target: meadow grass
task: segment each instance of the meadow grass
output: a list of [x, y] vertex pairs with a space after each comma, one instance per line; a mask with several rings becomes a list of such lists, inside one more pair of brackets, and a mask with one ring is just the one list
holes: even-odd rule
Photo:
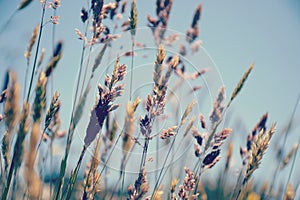
[[[277, 133], [275, 123], [267, 128], [268, 113], [264, 114], [247, 136], [246, 146], [236, 150], [232, 137], [237, 137], [235, 127], [230, 127], [226, 122], [226, 115], [234, 101], [245, 87], [246, 83], [254, 69], [254, 63], [250, 64], [227, 100], [225, 86], [221, 85], [211, 106], [212, 110], [208, 115], [197, 112], [198, 106], [204, 99], [204, 95], [187, 96], [181, 91], [185, 83], [189, 83], [190, 94], [203, 90], [199, 80], [209, 72], [208, 68], [195, 69], [186, 69], [187, 63], [186, 57], [199, 51], [202, 43], [199, 39], [199, 24], [202, 13], [202, 5], [197, 5], [191, 24], [186, 33], [184, 42], [179, 44], [178, 52], [169, 52], [166, 46], [175, 45], [177, 36], [167, 32], [173, 0], [156, 0], [155, 16], [147, 16], [148, 26], [151, 31], [156, 48], [156, 56], [152, 58], [153, 66], [150, 91], [133, 96], [134, 80], [138, 78], [138, 74], [134, 74], [135, 67], [135, 48], [142, 48], [146, 46], [137, 41], [138, 25], [138, 12], [137, 5], [141, 2], [122, 0], [108, 3], [102, 0], [87, 1], [87, 8], [82, 8], [80, 15], [85, 30], [74, 29], [82, 44], [78, 75], [76, 82], [74, 98], [61, 102], [59, 91], [53, 93], [53, 84], [56, 79], [54, 72], [60, 65], [64, 50], [64, 42], [57, 39], [55, 26], [59, 23], [59, 18], [56, 14], [60, 6], [60, 0], [49, 1], [40, 1], [42, 12], [40, 23], [33, 28], [33, 32], [25, 51], [26, 68], [24, 74], [24, 84], [20, 85], [16, 73], [9, 70], [5, 75], [0, 101], [3, 107], [0, 111], [1, 141], [1, 199], [128, 199], [132, 200], [143, 199], [185, 199], [293, 199], [300, 183], [300, 178], [297, 185], [291, 185], [291, 177], [294, 171], [300, 140], [292, 146], [286, 143], [293, 123], [300, 96], [297, 100], [283, 139], [282, 145], [276, 150], [270, 149], [272, 136]], [[121, 21], [123, 32], [130, 32], [131, 51], [117, 56], [111, 71], [103, 62], [104, 58], [111, 58], [112, 45], [117, 44], [122, 34], [110, 33], [110, 27], [103, 24], [113, 24], [113, 32]], [[258, 183], [253, 177], [263, 161], [265, 153], [276, 155], [276, 167], [273, 178], [264, 185]], [[67, 169], [70, 164], [75, 133], [87, 109], [90, 109], [88, 121], [85, 125], [85, 130], [81, 150], [74, 168], [70, 173]], [[54, 166], [53, 159], [54, 150], [53, 143], [58, 140], [64, 142], [63, 151], [59, 152], [60, 165]], [[45, 50], [40, 47], [42, 40], [52, 44], [49, 62], [43, 65]], [[69, 121], [60, 117], [60, 110], [66, 102], [71, 105], [71, 113]], [[44, 27], [52, 24], [52, 38], [42, 38]], [[97, 88], [95, 104], [92, 108], [87, 108], [89, 96]], [[111, 74], [104, 76], [102, 84], [93, 85], [99, 71]], [[278, 179], [280, 173], [289, 166], [288, 178], [285, 183]], [[118, 173], [113, 175], [109, 164], [113, 161], [119, 162]], [[234, 152], [239, 152], [241, 163], [232, 163]], [[27, 0], [20, 3], [18, 10], [25, 9], [32, 1]], [[179, 105], [173, 105], [177, 97], [184, 108], [183, 112], [179, 114]], [[41, 170], [49, 158], [50, 162], [49, 172]], [[52, 9], [53, 16], [47, 21], [45, 13]], [[101, 47], [94, 60], [92, 55], [97, 46]], [[68, 123], [67, 131], [61, 130], [62, 122]], [[131, 65], [121, 64], [130, 56]], [[0, 35], [10, 22], [10, 18], [1, 29]], [[155, 162], [155, 172], [150, 170], [151, 162]], [[129, 21], [120, 17], [129, 13]], [[45, 181], [45, 174], [49, 174], [51, 180]], [[117, 123], [121, 115], [123, 126]], [[46, 154], [40, 149], [46, 145]], [[86, 166], [84, 173], [79, 170]], [[126, 75], [130, 68], [130, 77]], [[91, 149], [91, 155], [85, 155]], [[176, 160], [180, 154], [179, 162]], [[128, 93], [128, 98], [123, 97]]]

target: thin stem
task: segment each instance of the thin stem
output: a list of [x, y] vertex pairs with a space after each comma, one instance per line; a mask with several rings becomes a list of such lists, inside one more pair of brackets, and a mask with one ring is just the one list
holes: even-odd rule
[[159, 185], [160, 181], [160, 177], [161, 177], [165, 167], [167, 161], [170, 153], [171, 153], [171, 150], [175, 142], [176, 136], [175, 134], [175, 136], [168, 151], [165, 159], [164, 160], [162, 169], [160, 171], [159, 175], [157, 179], [154, 187], [153, 192], [150, 199], [152, 200], [155, 194], [155, 192], [157, 188]]
[[299, 188], [300, 184], [300, 180], [299, 180], [296, 185], [295, 190], [295, 196], [297, 196], [297, 192]]
[[71, 176], [70, 180], [68, 184], [66, 197], [65, 199], [70, 199], [74, 185], [76, 181], [77, 177], [82, 161], [85, 154], [86, 149], [87, 149], [85, 145], [84, 145], [80, 155], [79, 159], [75, 168]]
[[[295, 154], [293, 157], [291, 169], [290, 168], [289, 175], [287, 181], [285, 185], [285, 187], [284, 191], [287, 191], [287, 188], [291, 178], [295, 165], [296, 159], [298, 155], [298, 153], [299, 147], [297, 147]], [[300, 137], [298, 140], [298, 145], [300, 142]]]
[[24, 83], [23, 94], [23, 99], [25, 99], [26, 92], [26, 88], [28, 76], [29, 70], [29, 63], [27, 63], [26, 71], [25, 74], [26, 72], [25, 77]]
[[[163, 178], [162, 175], [162, 174], [165, 168], [166, 164], [167, 161], [173, 147], [175, 143], [175, 141], [177, 137], [179, 130], [181, 127], [181, 125], [179, 125], [176, 130], [176, 133], [172, 142], [170, 146], [166, 156], [163, 163], [162, 169], [161, 169], [157, 179], [156, 180], [155, 186], [154, 187], [153, 192], [150, 199], [154, 199], [153, 198], [155, 194], [155, 192], [157, 188], [163, 179], [166, 172], [166, 170], [164, 174], [163, 173]], [[175, 153], [176, 154], [179, 150], [180, 148], [178, 147]], [[161, 180], [160, 181], [161, 176], [162, 178]], [[181, 144], [182, 143], [178, 144], [181, 145]], [[169, 167], [170, 166], [166, 167], [169, 168]]]
[[[91, 176], [92, 170], [92, 166], [94, 166], [94, 163], [97, 158], [94, 159], [94, 157], [93, 159], [94, 155], [92, 155], [92, 160], [89, 170], [88, 175], [86, 177], [86, 181], [84, 185], [84, 191], [82, 197], [83, 200], [86, 199], [87, 199], [87, 192], [86, 192], [89, 182], [89, 177]], [[102, 137], [101, 136], [103, 135], [99, 135], [99, 137], [98, 137], [96, 142], [97, 142], [95, 147], [95, 151], [97, 150], [97, 146], [100, 145]], [[93, 187], [95, 187], [95, 183], [94, 182]]]
[[60, 195], [62, 187], [62, 186], [64, 179], [67, 163], [67, 161], [69, 153], [71, 143], [72, 135], [73, 137], [74, 127], [74, 116], [73, 111], [74, 113], [74, 106], [72, 110], [72, 115], [69, 127], [67, 139], [67, 145], [65, 149], [65, 153], [64, 157], [61, 162], [60, 168], [60, 172], [59, 177], [56, 184], [55, 192], [55, 196], [52, 198], [56, 200], [60, 198], [61, 194]]
[[222, 189], [226, 187], [223, 187], [225, 182], [226, 182], [225, 176], [226, 178], [227, 176], [228, 169], [224, 168], [224, 170], [220, 173], [218, 183], [218, 189], [217, 198], [221, 198], [222, 191], [224, 195], [225, 194], [224, 191], [226, 190]]
[[131, 38], [132, 42], [132, 46], [131, 47], [132, 52], [131, 59], [132, 57], [131, 62], [131, 71], [130, 75], [131, 73], [130, 84], [130, 88], [129, 97], [129, 101], [131, 101], [132, 97], [132, 93], [133, 77], [133, 71], [134, 55], [134, 37], [132, 34]]
[[109, 155], [108, 156], [108, 157], [105, 162], [103, 167], [100, 172], [100, 177], [101, 177], [103, 172], [106, 167], [108, 162], [111, 157], [114, 150], [121, 136], [123, 131], [118, 135], [118, 138], [117, 138], [115, 143], [112, 148], [112, 150], [111, 150]]
[[10, 186], [14, 170], [15, 170], [16, 158], [17, 155], [16, 152], [15, 150], [11, 165], [9, 171], [7, 178], [7, 180], [2, 194], [2, 198], [0, 199], [5, 200], [7, 199]]
[[[107, 178], [108, 174], [108, 170], [106, 169], [108, 169], [106, 166], [104, 176], [104, 184], [105, 188], [109, 188], [107, 186], [108, 182]], [[105, 197], [107, 194], [107, 190], [105, 190], [104, 195]], [[105, 158], [104, 157], [104, 159], [105, 159]]]
[[[121, 191], [123, 194], [125, 182], [125, 176], [126, 172], [125, 174], [125, 166], [126, 168], [125, 164], [122, 170], [122, 178]], [[122, 196], [124, 195], [121, 195], [121, 200], [122, 200]]]
[[[13, 182], [12, 191], [16, 191], [15, 189], [16, 187], [18, 191], [18, 184], [17, 180], [18, 180], [17, 176], [19, 169], [15, 170], [14, 169]], [[12, 194], [11, 199], [14, 200], [15, 198], [15, 192], [12, 192]]]
[[[82, 68], [83, 66], [83, 60], [85, 49], [85, 45], [83, 40], [83, 45], [80, 63], [79, 72], [77, 78], [77, 83], [76, 88], [75, 95], [72, 107], [70, 123], [69, 122], [69, 127], [67, 139], [67, 145], [65, 150], [65, 154], [64, 158], [61, 162], [60, 173], [58, 181], [56, 185], [55, 191], [56, 191], [55, 195], [53, 199], [57, 200], [60, 196], [61, 188], [62, 186], [65, 173], [66, 163], [68, 158], [69, 150], [71, 144], [71, 140], [73, 135], [74, 129], [74, 111], [77, 100], [79, 88], [80, 81]], [[87, 30], [85, 34], [86, 36], [87, 34]]]
[[238, 199], [239, 196], [241, 192], [241, 187], [242, 187], [241, 185], [243, 177], [243, 167], [240, 171], [236, 184], [233, 191], [230, 199]]
[[[54, 54], [55, 54], [54, 50], [55, 51], [54, 47], [55, 43], [55, 33], [56, 25], [54, 24], [52, 24], [52, 56], [55, 57]], [[51, 88], [50, 86], [51, 90], [50, 88], [51, 94], [50, 92], [51, 96], [51, 100], [53, 96], [54, 80], [54, 75], [53, 64], [51, 67], [52, 74], [50, 75], [51, 77]], [[56, 16], [56, 9], [54, 9], [53, 12], [53, 16]], [[50, 181], [50, 185], [51, 187], [51, 183]], [[51, 194], [50, 197], [51, 199]]]
[[[82, 95], [85, 81], [86, 80], [87, 72], [89, 64], [91, 53], [93, 45], [91, 45], [89, 49], [89, 53], [87, 63], [85, 68], [83, 80], [82, 85], [80, 92], [80, 97]], [[80, 61], [83, 62], [83, 61], [84, 60]]]
[[[110, 198], [110, 200], [112, 200], [114, 195], [115, 195], [116, 189], [120, 182], [121, 180], [121, 193], [123, 193], [124, 186], [125, 180], [125, 175], [126, 161], [126, 157], [128, 156], [124, 155], [122, 161], [121, 167], [120, 174], [119, 178], [115, 185], [113, 189], [112, 194]], [[122, 194], [118, 195], [121, 196], [121, 200], [123, 199], [123, 195]]]
[[2, 153], [0, 153], [0, 166], [1, 170], [0, 179], [2, 184], [4, 184], [5, 180], [3, 179], [5, 179], [3, 166], [2, 159]]
[[201, 168], [202, 169], [201, 167], [198, 178], [196, 173], [195, 172], [196, 185], [195, 183], [194, 194], [196, 194], [197, 193], [198, 187], [200, 180], [202, 172]]
[[[39, 140], [39, 141], [35, 154], [35, 159], [36, 157], [36, 156], [41, 145], [43, 138], [44, 135], [47, 128], [46, 126], [43, 131]], [[34, 161], [35, 161], [35, 160], [34, 159]]]
[[141, 174], [143, 171], [144, 166], [145, 168], [145, 163], [148, 149], [149, 143], [149, 139], [147, 136], [145, 139], [144, 146], [143, 150], [142, 157], [140, 165], [139, 173]]
[[[80, 71], [79, 75], [78, 84], [80, 81], [80, 77], [83, 65], [83, 61], [86, 47], [85, 46], [85, 41], [83, 41], [82, 46], [82, 52], [80, 62]], [[86, 67], [86, 69], [84, 75], [84, 79], [83, 81], [81, 90], [80, 95], [81, 96], [83, 92], [84, 83], [86, 78], [87, 69], [88, 67]], [[86, 24], [84, 36], [87, 37], [88, 30], [89, 26], [89, 22], [90, 22], [88, 19]], [[91, 44], [88, 58], [88, 61], [86, 65], [86, 66], [88, 66], [89, 60], [90, 59], [90, 55], [92, 48], [93, 44], [92, 46]], [[91, 9], [89, 9], [89, 16], [91, 12]], [[87, 3], [90, 8], [88, 1]], [[87, 85], [89, 85], [88, 83]]]
[[16, 13], [17, 13], [18, 9], [16, 9], [10, 16], [4, 25], [3, 24], [0, 30], [0, 34], [2, 34], [5, 29], [9, 24], [12, 20]]
[[[294, 106], [292, 114], [290, 119], [285, 133], [283, 142], [281, 148], [282, 149], [286, 146], [288, 133], [290, 132], [292, 125], [293, 120], [295, 116], [297, 108], [300, 98], [300, 92], [297, 98], [296, 102]], [[280, 164], [284, 158], [283, 152], [281, 149], [279, 156], [279, 162], [280, 162], [277, 166], [274, 176], [272, 178], [271, 185], [267, 193], [267, 200], [270, 197], [276, 181], [276, 179], [278, 176], [278, 175], [280, 168]], [[297, 149], [298, 151], [298, 148]]]
[[51, 139], [50, 144], [50, 187], [49, 196], [50, 198], [48, 199], [52, 199], [52, 188], [53, 172], [53, 167], [52, 169], [53, 165], [53, 139]]
[[[135, 145], [136, 147], [137, 142], [135, 142], [127, 154], [123, 156], [123, 161], [122, 161], [123, 163], [121, 167], [121, 172], [119, 178], [114, 187], [113, 193], [112, 194], [110, 198], [110, 200], [112, 200], [115, 193], [115, 191], [123, 175], [124, 176], [125, 176], [125, 172], [126, 166], [130, 157], [133, 154], [130, 154], [134, 151]], [[120, 183], [122, 184], [121, 188], [122, 186], [122, 191], [120, 192], [124, 193], [123, 192], [124, 183]], [[136, 141], [138, 140], [140, 136], [140, 131], [136, 139]]]
[[[164, 179], [165, 175], [167, 174], [168, 170], [170, 167], [170, 165], [166, 166], [163, 166], [162, 170], [164, 170], [163, 174], [160, 176], [158, 176], [158, 179], [156, 179], [158, 182], [157, 187], [161, 184]], [[175, 153], [174, 152], [174, 157], [180, 150], [180, 148], [183, 143], [179, 143], [178, 147]], [[183, 165], [185, 162], [182, 162]], [[154, 191], [157, 189], [155, 188], [154, 188], [155, 190]], [[180, 180], [180, 178], [177, 179]], [[184, 159], [186, 158], [185, 156]]]
[[40, 25], [38, 38], [36, 50], [35, 55], [33, 67], [31, 75], [29, 87], [27, 95], [27, 100], [25, 101], [29, 102], [29, 99], [32, 86], [34, 74], [36, 66], [38, 55], [39, 49], [42, 33], [43, 28], [43, 24], [45, 13], [46, 8], [45, 10], [46, 5], [47, 1], [48, 0], [45, 0], [44, 4], [43, 2], [42, 13]]
[[159, 139], [157, 139], [156, 142], [156, 165], [155, 176], [155, 180], [157, 180], [158, 176], [158, 171], [157, 171], [159, 163], [159, 151], [158, 153], [159, 147]]

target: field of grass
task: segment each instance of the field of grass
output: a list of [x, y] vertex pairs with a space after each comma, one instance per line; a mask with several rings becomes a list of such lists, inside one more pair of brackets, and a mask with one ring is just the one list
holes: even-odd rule
[[[47, 1], [22, 0], [18, 7], [1, 27], [0, 37], [13, 25], [15, 19], [22, 18], [21, 13], [26, 13], [31, 4], [39, 4], [41, 14], [24, 49], [24, 67], [20, 69], [10, 68], [1, 71], [2, 84], [0, 94], [0, 136], [1, 146], [0, 163], [1, 199], [149, 199], [153, 200], [166, 199], [222, 199], [247, 200], [294, 199], [299, 189], [300, 179], [297, 175], [298, 138], [291, 134], [298, 131], [297, 110], [300, 94], [294, 101], [293, 109], [289, 119], [282, 119], [287, 126], [282, 127], [271, 121], [269, 116], [272, 112], [252, 110], [261, 116], [251, 128], [243, 127], [243, 121], [247, 121], [247, 116], [236, 117], [234, 104], [238, 103], [240, 96], [248, 96], [244, 91], [250, 79], [257, 80], [253, 74], [257, 66], [255, 62], [245, 64], [244, 72], [238, 77], [232, 77], [236, 82], [232, 90], [227, 90], [218, 68], [202, 44], [200, 29], [205, 1], [201, 4], [195, 3], [191, 18], [182, 15], [188, 25], [188, 30], [171, 30], [168, 25], [173, 13], [179, 12], [173, 9], [174, 0], [157, 0], [152, 2], [154, 14], [143, 16], [137, 5], [143, 2], [135, 0], [120, 0], [112, 1], [94, 0], [82, 2], [82, 10], [77, 12], [82, 24], [81, 28], [75, 27], [74, 37], [78, 38], [79, 45], [70, 44], [57, 34], [57, 26], [68, 27], [59, 16], [60, 10], [64, 3], [59, 0]], [[67, 87], [71, 75], [60, 69], [64, 59], [72, 61], [76, 60], [77, 66], [71, 66], [76, 73], [75, 82], [72, 88]], [[73, 46], [79, 47], [80, 57], [70, 56], [74, 51]], [[138, 27], [141, 19], [148, 21], [146, 27]], [[64, 110], [64, 106], [72, 108], [69, 114]], [[258, 174], [263, 163], [265, 164], [262, 172]], [[263, 101], [263, 97], [256, 98]]]

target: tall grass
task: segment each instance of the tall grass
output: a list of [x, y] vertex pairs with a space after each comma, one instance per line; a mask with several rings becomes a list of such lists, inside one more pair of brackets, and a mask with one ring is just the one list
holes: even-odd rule
[[[141, 85], [133, 85], [140, 77], [135, 71], [141, 58], [134, 58], [147, 45], [138, 42], [139, 37], [138, 22], [143, 16], [138, 16], [138, 2], [124, 0], [108, 3], [102, 0], [86, 1], [88, 9], [84, 8], [78, 14], [82, 22], [83, 31], [74, 26], [78, 39], [82, 42], [80, 57], [78, 61], [78, 75], [75, 81], [75, 93], [73, 98], [64, 97], [58, 92], [53, 92], [56, 76], [54, 72], [60, 65], [66, 41], [56, 40], [57, 32], [59, 0], [55, 0], [51, 2], [41, 1], [41, 15], [39, 24], [35, 26], [25, 52], [26, 67], [23, 74], [18, 74], [19, 80], [24, 79], [24, 85], [20, 85], [16, 73], [10, 70], [4, 75], [4, 85], [1, 91], [0, 102], [4, 107], [0, 110], [1, 144], [1, 199], [18, 199], [22, 197], [32, 199], [152, 199], [156, 200], [165, 199], [294, 199], [299, 185], [293, 185], [291, 179], [296, 165], [299, 141], [292, 146], [288, 144], [289, 135], [295, 115], [300, 97], [298, 97], [281, 146], [274, 150], [271, 139], [275, 133], [275, 124], [267, 128], [268, 113], [264, 114], [247, 136], [246, 146], [236, 150], [236, 138], [243, 134], [226, 120], [227, 112], [233, 110], [232, 106], [244, 88], [254, 68], [254, 62], [243, 74], [227, 100], [225, 86], [220, 84], [208, 114], [201, 111], [207, 109], [200, 106], [207, 96], [201, 93], [204, 88], [201, 78], [205, 79], [206, 75], [211, 69], [190, 67], [188, 59], [192, 54], [196, 54], [201, 50], [200, 29], [200, 20], [202, 13], [202, 4], [196, 5], [192, 20], [183, 40], [176, 34], [168, 35], [168, 24], [174, 0], [156, 0], [155, 5], [155, 16], [147, 16], [148, 24], [156, 47], [154, 56], [150, 53], [152, 65], [152, 74], [141, 74], [145, 79], [151, 76], [151, 87], [135, 94], [134, 90]], [[266, 155], [273, 156], [277, 150], [277, 166], [273, 178], [260, 190], [261, 185], [254, 177]], [[112, 45], [118, 44], [126, 36], [130, 37], [130, 52], [124, 53], [121, 47], [117, 52], [113, 52]], [[45, 50], [41, 50], [41, 44], [48, 42], [52, 45], [49, 62], [44, 65]], [[79, 155], [73, 153], [76, 144], [75, 131], [84, 137]], [[61, 110], [67, 104], [71, 105], [70, 119], [61, 118]], [[59, 152], [59, 164], [54, 162], [55, 144], [58, 140], [62, 146]], [[45, 25], [52, 23], [52, 38], [43, 37]], [[111, 75], [104, 75], [101, 80], [102, 84], [95, 84], [95, 78], [100, 73], [107, 73], [111, 69]], [[111, 58], [112, 54], [117, 56], [112, 67], [108, 64], [103, 64], [103, 60]], [[33, 1], [21, 1], [18, 11], [25, 9]], [[283, 170], [288, 168], [288, 180], [280, 180]], [[96, 97], [95, 105], [88, 109], [91, 94]], [[128, 70], [126, 57], [130, 57], [130, 76], [125, 76]], [[52, 9], [52, 17], [47, 19], [48, 6]], [[241, 162], [233, 162], [239, 152], [241, 157]], [[178, 52], [170, 51], [168, 46], [176, 46]], [[62, 123], [67, 123], [67, 131], [61, 130]], [[49, 171], [43, 170], [49, 158]], [[116, 163], [117, 173], [109, 166]], [[73, 161], [73, 155], [76, 159], [74, 168], [70, 171]], [[275, 192], [282, 183], [283, 187], [281, 192]], [[86, 167], [85, 173], [81, 172], [82, 165]], [[11, 19], [1, 29], [1, 34]], [[49, 142], [49, 150], [43, 151]], [[87, 118], [84, 113], [90, 108]], [[94, 147], [91, 155], [86, 154]], [[205, 82], [213, 88], [212, 82]], [[130, 20], [121, 17], [128, 15]], [[46, 174], [51, 178], [46, 181]], [[80, 128], [85, 126], [85, 132]], [[116, 26], [122, 23], [121, 28]]]

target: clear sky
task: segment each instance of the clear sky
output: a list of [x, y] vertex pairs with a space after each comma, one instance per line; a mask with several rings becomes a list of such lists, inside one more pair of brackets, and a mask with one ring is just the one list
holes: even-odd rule
[[[277, 0], [268, 0], [262, 1], [258, 0], [246, 1], [235, 0], [217, 1], [175, 0], [172, 10], [169, 23], [169, 28], [183, 34], [190, 25], [196, 7], [199, 3], [203, 3], [202, 14], [200, 21], [200, 38], [203, 42], [203, 46], [217, 66], [213, 66], [219, 73], [226, 87], [228, 98], [236, 84], [252, 62], [255, 62], [255, 67], [242, 92], [233, 104], [234, 117], [241, 118], [246, 130], [250, 131], [263, 113], [269, 112], [269, 125], [273, 122], [277, 122], [278, 127], [284, 127], [287, 123], [292, 112], [297, 97], [300, 92], [300, 38], [300, 2], [296, 0], [283, 1]], [[56, 38], [64, 40], [64, 55], [55, 73], [54, 90], [59, 90], [63, 100], [68, 101], [73, 94], [75, 81], [78, 71], [81, 49], [81, 43], [75, 34], [74, 28], [84, 29], [80, 20], [80, 11], [82, 7], [86, 7], [86, 1], [61, 0], [61, 5], [56, 14], [60, 16], [60, 24], [56, 26]], [[41, 7], [38, 1], [34, 1], [31, 5], [16, 14], [7, 28], [0, 36], [0, 77], [4, 76], [5, 70], [9, 68], [17, 71], [21, 83], [23, 83], [26, 66], [26, 61], [23, 55], [34, 26], [40, 21]], [[155, 0], [144, 1], [137, 0], [137, 6], [139, 17], [138, 27], [146, 27], [146, 14], [155, 15]], [[0, 27], [4, 24], [20, 2], [13, 0], [0, 0]], [[47, 53], [46, 58], [48, 60], [51, 50], [51, 31], [52, 27], [49, 23], [45, 28], [41, 46], [46, 48]], [[69, 119], [70, 115], [71, 104], [63, 101], [61, 113], [64, 118]], [[290, 146], [299, 138], [299, 128], [296, 134], [294, 130], [292, 139], [288, 141]], [[235, 133], [242, 134], [241, 146], [245, 144], [246, 133]], [[197, 58], [190, 58], [193, 65], [198, 66]], [[297, 109], [296, 118], [299, 124], [300, 114], [300, 108]], [[52, 11], [47, 10], [46, 19], [51, 16]], [[130, 14], [128, 9], [123, 17], [127, 18]], [[67, 128], [67, 122], [62, 126]]]

